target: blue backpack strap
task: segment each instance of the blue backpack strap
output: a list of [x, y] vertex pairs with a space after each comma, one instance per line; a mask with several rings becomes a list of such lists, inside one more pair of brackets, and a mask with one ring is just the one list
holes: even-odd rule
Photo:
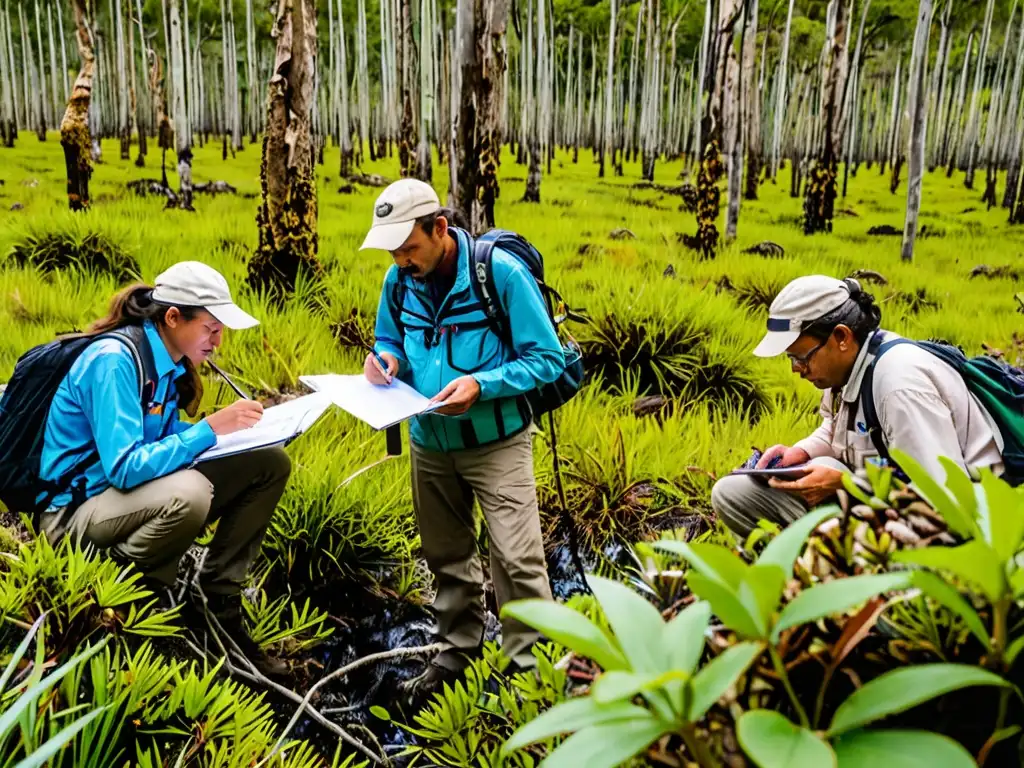
[[885, 342], [881, 342], [881, 337], [876, 334], [869, 343], [877, 347], [877, 351], [872, 351], [875, 356], [865, 372], [860, 389], [860, 402], [865, 418], [865, 425], [873, 443], [881, 458], [890, 461], [889, 451], [885, 443], [883, 431], [876, 409], [873, 396], [873, 378], [875, 367], [883, 355], [891, 349], [897, 346], [907, 344], [915, 346], [919, 346], [914, 340], [900, 338]]
[[474, 238], [466, 233], [469, 243], [471, 259], [471, 284], [475, 295], [482, 307], [492, 329], [507, 346], [511, 348], [513, 344], [508, 317], [501, 305], [499, 293], [494, 279], [492, 261], [494, 248], [500, 245], [505, 238], [513, 234], [502, 230], [493, 230], [478, 238]]

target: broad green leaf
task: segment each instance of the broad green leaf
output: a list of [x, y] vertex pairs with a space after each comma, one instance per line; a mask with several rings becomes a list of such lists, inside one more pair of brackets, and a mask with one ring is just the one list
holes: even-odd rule
[[589, 576], [588, 581], [621, 648], [632, 670], [636, 672], [658, 673], [666, 669], [667, 661], [662, 652], [662, 639], [665, 623], [659, 612], [651, 603], [622, 583], [598, 576]]
[[843, 612], [881, 593], [892, 590], [903, 589], [909, 586], [911, 581], [910, 572], [865, 575], [838, 579], [811, 588], [799, 594], [782, 612], [772, 634], [772, 642], [777, 642], [783, 630], [820, 619], [825, 616]]
[[655, 673], [637, 673], [617, 670], [603, 673], [599, 676], [592, 689], [591, 696], [600, 704], [607, 704], [622, 700], [630, 700], [639, 693], [657, 689], [674, 682], [684, 682], [689, 679], [690, 674], [682, 671]]
[[[693, 675], [702, 656], [705, 645], [705, 636], [711, 616], [711, 606], [707, 601], [699, 600], [687, 607], [667, 623], [663, 636], [664, 653], [668, 661], [670, 669]], [[685, 684], [679, 680], [665, 684], [665, 690], [675, 713], [681, 718], [685, 713]]]
[[740, 601], [754, 620], [760, 636], [766, 636], [770, 621], [778, 606], [784, 589], [785, 577], [782, 568], [774, 564], [758, 564], [749, 568], [739, 587], [738, 594]]
[[652, 718], [652, 713], [648, 710], [627, 702], [618, 702], [607, 705], [601, 705], [589, 696], [565, 700], [544, 712], [518, 729], [508, 740], [502, 748], [505, 754], [533, 743], [551, 738], [560, 734], [573, 732], [589, 727], [615, 722], [625, 721], [646, 722]]
[[832, 720], [828, 735], [833, 737], [864, 726], [890, 715], [902, 712], [925, 701], [948, 692], [976, 685], [1009, 686], [1008, 682], [992, 672], [969, 665], [937, 663], [898, 668], [884, 674], [868, 683], [849, 696], [840, 706]]
[[77, 719], [65, 727], [49, 739], [25, 758], [16, 764], [14, 768], [42, 768], [80, 732], [86, 728], [90, 723], [108, 710], [112, 704], [96, 709]]
[[616, 768], [631, 758], [643, 752], [653, 742], [661, 736], [672, 731], [674, 727], [649, 714], [646, 719], [618, 721], [586, 728], [577, 732], [557, 748], [542, 764], [546, 768]]
[[1011, 574], [1010, 583], [1011, 591], [1015, 599], [1018, 599], [1024, 595], [1024, 568], [1019, 568]]
[[1024, 649], [1024, 634], [1019, 636], [1008, 645], [1005, 655], [1006, 661], [1008, 666], [1012, 666], [1017, 658]]
[[894, 448], [891, 453], [893, 459], [910, 478], [920, 493], [936, 510], [943, 518], [951, 531], [964, 538], [980, 538], [981, 532], [975, 520], [954, 500], [946, 492], [921, 466], [918, 462], [905, 453]]
[[1024, 538], [1024, 496], [988, 470], [982, 474], [981, 484], [985, 492], [991, 536], [990, 543], [1002, 562], [1010, 560], [1018, 551]]
[[385, 722], [391, 722], [391, 717], [387, 709], [378, 705], [370, 706], [370, 712], [377, 718]]
[[690, 544], [677, 541], [657, 541], [654, 546], [680, 555], [686, 559], [695, 570], [703, 576], [733, 589], [737, 588], [749, 566], [733, 551], [721, 545], [704, 543]]
[[626, 660], [614, 643], [596, 624], [578, 612], [559, 603], [541, 599], [528, 599], [508, 603], [502, 608], [501, 615], [517, 619], [578, 654], [591, 659], [607, 670], [629, 668]]
[[723, 696], [734, 682], [763, 651], [764, 647], [762, 643], [744, 642], [730, 647], [700, 670], [691, 682], [692, 698], [687, 720], [693, 722], [699, 720], [716, 701]]
[[912, 583], [924, 593], [962, 618], [968, 628], [982, 643], [987, 650], [990, 646], [990, 639], [984, 625], [976, 611], [964, 597], [953, 587], [930, 571], [918, 570], [912, 573]]
[[687, 576], [688, 584], [692, 592], [701, 598], [709, 602], [713, 611], [726, 626], [745, 638], [762, 638], [763, 634], [758, 631], [757, 623], [744, 606], [737, 595], [727, 587], [712, 579], [707, 578], [691, 571]]
[[746, 712], [740, 717], [737, 727], [737, 737], [743, 749], [759, 768], [836, 768], [836, 757], [829, 746], [811, 731], [795, 725], [776, 711], [760, 709]]
[[663, 643], [671, 669], [684, 671], [693, 675], [705, 647], [705, 635], [711, 616], [711, 604], [702, 600], [693, 603], [667, 623], [663, 636]]
[[936, 733], [921, 731], [888, 730], [868, 731], [861, 730], [844, 735], [833, 742], [833, 747], [838, 758], [838, 768], [942, 768], [976, 768], [976, 762], [963, 746], [946, 736]]
[[957, 464], [947, 457], [940, 456], [939, 461], [946, 471], [946, 485], [953, 494], [961, 510], [968, 519], [976, 520], [978, 516], [978, 487]]
[[896, 562], [912, 563], [933, 569], [949, 571], [978, 589], [990, 602], [998, 602], [1007, 591], [1007, 587], [1003, 564], [994, 550], [981, 539], [975, 539], [956, 547], [936, 546], [898, 552], [892, 557]]
[[794, 564], [812, 531], [822, 523], [840, 512], [839, 506], [832, 505], [812, 511], [790, 524], [767, 545], [757, 561], [757, 565], [777, 565], [782, 569], [785, 581], [792, 577]]

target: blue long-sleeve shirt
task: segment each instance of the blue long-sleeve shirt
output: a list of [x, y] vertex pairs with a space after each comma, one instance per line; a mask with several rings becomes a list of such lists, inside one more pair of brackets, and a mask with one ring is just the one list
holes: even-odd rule
[[[522, 395], [557, 378], [565, 366], [564, 351], [551, 322], [540, 289], [524, 264], [500, 248], [492, 253], [492, 270], [500, 303], [508, 317], [512, 338], [511, 349], [482, 321], [486, 318], [470, 284], [469, 243], [464, 233], [453, 231], [458, 243], [458, 263], [454, 285], [445, 297], [436, 297], [426, 284], [401, 275], [393, 265], [385, 276], [376, 319], [376, 352], [389, 352], [400, 362], [399, 376], [426, 397], [433, 397], [452, 381], [462, 375], [472, 375], [480, 385], [480, 398], [464, 415], [453, 417], [428, 414], [412, 419], [409, 437], [419, 446], [438, 451], [450, 451], [490, 443], [520, 431], [530, 423], [531, 415]], [[406, 290], [401, 309], [401, 329], [395, 321], [395, 286], [400, 279], [405, 281]]]
[[[91, 344], [75, 362], [55, 393], [46, 423], [40, 470], [43, 480], [56, 480], [95, 450], [100, 460], [85, 472], [86, 498], [90, 498], [111, 487], [128, 490], [186, 467], [201, 453], [216, 444], [216, 436], [206, 421], [193, 425], [179, 420], [175, 380], [186, 373], [184, 365], [173, 361], [155, 326], [148, 320], [144, 326], [158, 379], [144, 414], [139, 395], [137, 370], [133, 355], [126, 345], [114, 338], [102, 339]], [[70, 500], [70, 493], [64, 493], [53, 500], [51, 508], [64, 507]]]

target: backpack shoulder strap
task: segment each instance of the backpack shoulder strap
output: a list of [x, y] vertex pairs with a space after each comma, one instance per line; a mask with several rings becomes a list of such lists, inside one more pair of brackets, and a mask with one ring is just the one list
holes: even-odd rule
[[877, 347], [877, 351], [872, 351], [875, 356], [865, 372], [861, 386], [859, 399], [865, 418], [865, 425], [875, 447], [881, 458], [888, 460], [890, 456], [884, 440], [883, 432], [874, 401], [873, 390], [873, 378], [876, 365], [883, 355], [892, 348], [904, 344], [918, 346], [915, 341], [903, 338], [894, 339], [887, 342], [882, 341], [880, 337], [876, 335], [869, 343]]
[[506, 234], [499, 230], [493, 230], [477, 239], [465, 233], [469, 241], [470, 255], [470, 280], [474, 293], [494, 331], [507, 346], [512, 347], [512, 337], [507, 314], [501, 305], [500, 296], [494, 279], [493, 268], [493, 252]]
[[147, 399], [151, 397], [158, 378], [151, 348], [143, 326], [139, 325], [132, 325], [123, 327], [102, 335], [96, 338], [115, 338], [126, 346], [132, 355], [136, 366], [140, 399]]

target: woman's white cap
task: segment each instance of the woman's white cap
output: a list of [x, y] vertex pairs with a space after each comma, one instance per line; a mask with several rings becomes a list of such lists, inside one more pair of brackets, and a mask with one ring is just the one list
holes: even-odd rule
[[845, 281], [822, 275], [814, 275], [797, 278], [784, 287], [772, 302], [767, 323], [767, 333], [752, 353], [759, 357], [774, 357], [786, 351], [808, 326], [825, 315], [838, 308], [850, 298], [850, 287]]
[[241, 309], [233, 302], [226, 279], [216, 270], [200, 262], [184, 261], [174, 265], [157, 277], [152, 296], [153, 301], [161, 304], [182, 307], [200, 307], [206, 310], [226, 327], [237, 330], [249, 328], [258, 325], [259, 321]]

